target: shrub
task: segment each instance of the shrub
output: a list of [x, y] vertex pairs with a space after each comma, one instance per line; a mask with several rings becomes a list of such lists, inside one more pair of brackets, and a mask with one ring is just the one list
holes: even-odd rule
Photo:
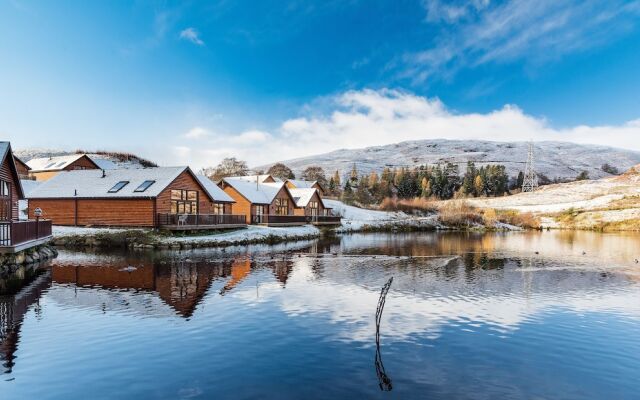
[[387, 197], [380, 204], [378, 208], [384, 211], [400, 211], [411, 214], [420, 213], [433, 213], [438, 210], [434, 201], [419, 197], [411, 199], [395, 199]]
[[483, 223], [483, 219], [482, 216], [478, 210], [464, 201], [449, 201], [439, 208], [439, 219], [444, 224], [453, 227], [467, 227], [469, 226]]

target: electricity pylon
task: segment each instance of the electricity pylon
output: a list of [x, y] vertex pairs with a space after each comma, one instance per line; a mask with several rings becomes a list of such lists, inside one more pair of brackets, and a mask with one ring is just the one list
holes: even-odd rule
[[525, 168], [523, 184], [522, 188], [522, 192], [532, 192], [536, 190], [538, 186], [538, 178], [534, 168], [534, 151], [533, 142], [529, 142], [528, 155]]

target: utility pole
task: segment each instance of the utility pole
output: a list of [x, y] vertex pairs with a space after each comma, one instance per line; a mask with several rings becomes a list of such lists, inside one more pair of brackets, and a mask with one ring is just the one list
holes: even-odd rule
[[536, 190], [538, 186], [538, 178], [534, 168], [534, 149], [533, 142], [530, 142], [528, 146], [528, 155], [525, 168], [523, 184], [522, 188], [522, 192], [532, 192]]

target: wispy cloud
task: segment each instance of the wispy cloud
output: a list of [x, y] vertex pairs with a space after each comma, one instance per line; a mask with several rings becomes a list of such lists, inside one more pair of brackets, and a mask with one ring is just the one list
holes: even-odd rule
[[633, 29], [640, 12], [640, 1], [608, 0], [510, 0], [497, 4], [479, 0], [469, 0], [450, 3], [437, 0], [424, 0], [427, 23], [438, 24], [440, 30], [435, 39], [435, 44], [422, 50], [404, 55], [400, 76], [411, 80], [415, 83], [421, 83], [429, 79], [440, 79], [449, 77], [461, 68], [471, 68], [488, 63], [501, 63], [519, 60], [543, 62], [559, 58], [566, 54], [597, 46], [612, 40]]
[[197, 126], [192, 128], [184, 134], [184, 137], [190, 139], [201, 139], [206, 137], [211, 136], [211, 132], [204, 128]]
[[399, 90], [383, 89], [345, 92], [332, 98], [333, 108], [328, 110], [323, 106], [320, 110], [310, 107], [305, 111], [311, 116], [288, 119], [271, 132], [259, 130], [251, 130], [235, 133], [212, 134], [196, 145], [189, 147], [188, 157], [180, 161], [198, 167], [217, 164], [223, 157], [234, 156], [247, 160], [253, 166], [277, 161], [327, 152], [342, 148], [357, 148], [395, 143], [400, 141], [441, 138], [467, 140], [476, 139], [505, 141], [540, 140], [555, 140], [618, 146], [630, 149], [640, 150], [640, 119], [619, 125], [607, 126], [578, 126], [560, 129], [555, 128], [545, 119], [529, 115], [515, 105], [508, 105], [490, 112], [461, 114], [453, 112], [437, 98], [427, 98]]
[[199, 34], [192, 26], [181, 31], [179, 35], [181, 39], [187, 40], [199, 46], [203, 46], [205, 44], [203, 40], [200, 38]]

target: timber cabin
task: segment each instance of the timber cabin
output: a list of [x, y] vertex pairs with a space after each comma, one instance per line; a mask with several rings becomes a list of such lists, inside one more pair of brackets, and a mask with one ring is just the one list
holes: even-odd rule
[[47, 157], [32, 159], [26, 163], [30, 169], [29, 176], [38, 181], [45, 181], [50, 179], [62, 171], [84, 170], [91, 169], [100, 169], [100, 166], [93, 160], [85, 154], [72, 154], [74, 155], [69, 155], [53, 157]]
[[29, 216], [33, 215], [35, 208], [41, 209], [44, 216], [52, 220], [54, 225], [81, 226], [117, 226], [159, 228], [171, 230], [199, 230], [237, 228], [246, 226], [244, 216], [231, 214], [234, 200], [206, 178], [195, 175], [189, 167], [154, 167], [156, 168], [63, 171], [40, 185], [29, 194]]
[[223, 178], [219, 183], [220, 188], [234, 200], [236, 213], [245, 214], [247, 223], [274, 226], [288, 226], [303, 225], [307, 223], [306, 216], [295, 215], [296, 201], [283, 181], [277, 181], [269, 175], [255, 175], [253, 176], [240, 176]]
[[318, 181], [310, 181], [291, 179], [286, 179], [286, 184], [289, 189], [300, 189], [313, 188], [319, 191], [321, 195], [325, 195], [325, 191]]
[[320, 189], [310, 187], [308, 188], [299, 188], [289, 189], [289, 191], [293, 197], [296, 203], [296, 207], [294, 210], [294, 215], [298, 215], [305, 216], [309, 222], [315, 225], [341, 225], [341, 217], [333, 216], [332, 209], [326, 206], [322, 198]]
[[52, 237], [51, 230], [51, 221], [41, 219], [19, 221], [19, 201], [24, 199], [24, 194], [17, 169], [9, 142], [0, 142], [0, 156], [1, 160], [0, 169], [0, 253], [13, 253], [37, 246], [49, 241]]
[[30, 175], [31, 168], [25, 163], [17, 157], [14, 156], [14, 160], [19, 178], [21, 180], [27, 180], [32, 179]]

